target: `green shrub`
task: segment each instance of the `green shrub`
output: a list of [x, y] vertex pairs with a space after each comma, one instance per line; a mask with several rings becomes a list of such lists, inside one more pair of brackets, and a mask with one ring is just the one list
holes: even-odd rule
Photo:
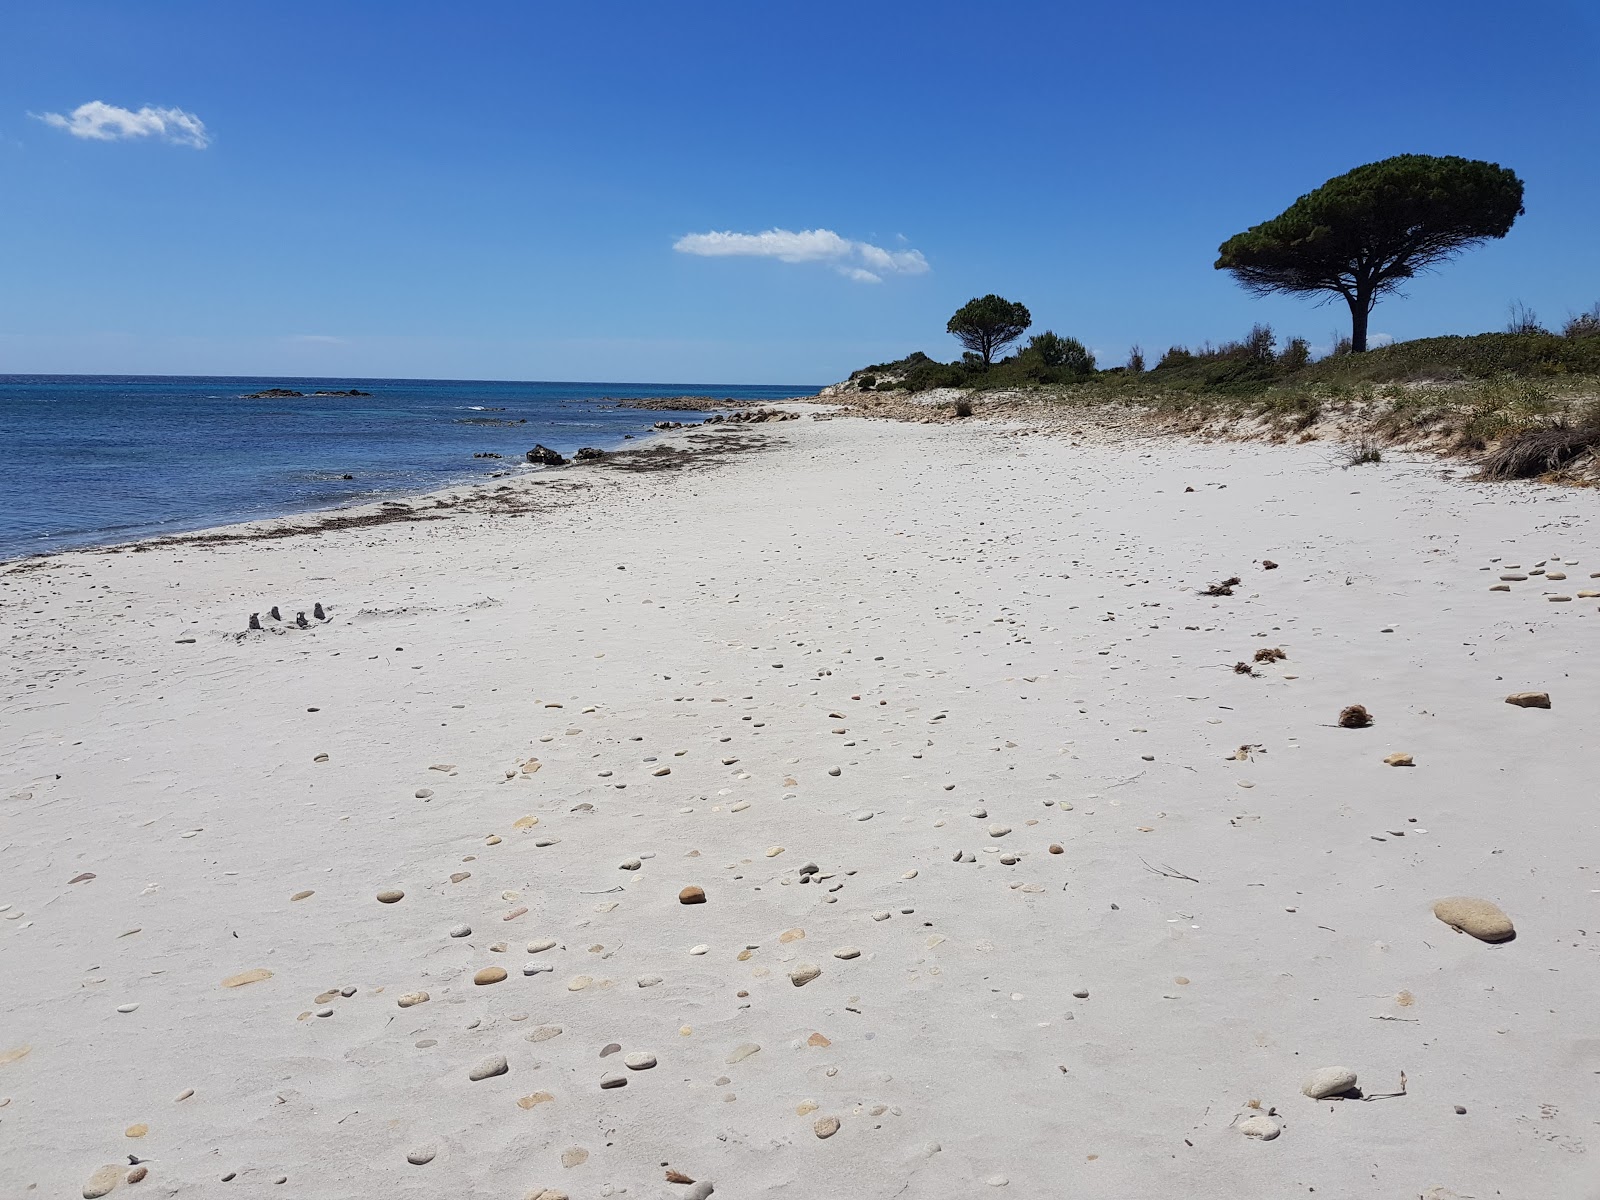
[[1095, 371], [1095, 357], [1080, 340], [1073, 337], [1063, 337], [1051, 331], [1045, 331], [1031, 338], [1026, 347], [1017, 357], [1029, 360], [1030, 364], [1050, 371], [1064, 369], [1073, 374], [1088, 375]]
[[1544, 331], [1524, 333], [1487, 333], [1470, 336], [1450, 335], [1396, 343], [1359, 354], [1339, 354], [1306, 367], [1300, 376], [1306, 380], [1383, 381], [1486, 379], [1497, 376], [1548, 376], [1568, 374], [1600, 374], [1600, 338], [1581, 336], [1569, 338]]
[[1293, 337], [1286, 345], [1278, 360], [1279, 367], [1285, 373], [1292, 373], [1301, 369], [1310, 363], [1310, 345], [1304, 337]]

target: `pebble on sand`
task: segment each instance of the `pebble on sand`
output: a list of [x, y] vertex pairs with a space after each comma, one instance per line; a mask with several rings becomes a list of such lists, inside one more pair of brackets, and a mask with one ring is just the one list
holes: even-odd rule
[[1281, 1131], [1281, 1127], [1275, 1119], [1263, 1113], [1257, 1113], [1240, 1121], [1237, 1127], [1240, 1133], [1247, 1137], [1267, 1141], [1277, 1138]]
[[792, 984], [797, 987], [803, 986], [820, 976], [822, 970], [814, 964], [801, 962], [797, 964], [789, 973]]
[[1551, 709], [1551, 703], [1549, 694], [1545, 692], [1528, 691], [1510, 694], [1505, 699], [1505, 703], [1524, 708], [1532, 708]]
[[121, 1165], [111, 1164], [98, 1168], [84, 1185], [82, 1189], [82, 1196], [87, 1200], [96, 1200], [107, 1195], [123, 1181], [124, 1169]]
[[625, 1087], [628, 1082], [626, 1075], [621, 1073], [610, 1073], [601, 1077], [600, 1084], [601, 1089], [612, 1089]]
[[1513, 923], [1506, 913], [1490, 901], [1475, 897], [1455, 896], [1441, 899], [1434, 903], [1433, 912], [1438, 919], [1456, 929], [1486, 942], [1500, 942], [1512, 939], [1515, 935]]
[[1302, 1081], [1302, 1094], [1310, 1098], [1319, 1100], [1341, 1095], [1353, 1089], [1357, 1082], [1357, 1073], [1347, 1068], [1335, 1066], [1321, 1068], [1314, 1071]]
[[828, 1139], [838, 1132], [840, 1125], [839, 1118], [832, 1116], [824, 1116], [814, 1121], [814, 1133], [820, 1139]]
[[398, 1007], [407, 1008], [429, 1001], [430, 996], [426, 991], [416, 991], [403, 994], [397, 1000]]
[[474, 984], [479, 986], [488, 985], [504, 981], [507, 977], [506, 970], [497, 966], [483, 968], [477, 971], [473, 977]]
[[389, 904], [397, 903], [404, 898], [404, 892], [398, 889], [385, 889], [376, 893], [376, 898], [380, 903]]
[[143, 1163], [132, 1167], [127, 1173], [126, 1178], [126, 1182], [130, 1184], [137, 1184], [147, 1177], [148, 1173], [148, 1169]]
[[833, 954], [835, 958], [843, 960], [851, 960], [859, 957], [861, 953], [858, 947], [850, 946], [834, 949]]
[[1386, 756], [1383, 761], [1388, 765], [1395, 767], [1411, 767], [1415, 765], [1413, 756], [1409, 754], [1397, 752]]
[[408, 1152], [406, 1157], [408, 1162], [414, 1165], [426, 1165], [436, 1157], [437, 1150], [432, 1144], [415, 1148]]
[[509, 1068], [505, 1056], [497, 1055], [485, 1059], [469, 1071], [469, 1081], [477, 1081], [506, 1074]]
[[310, 897], [315, 894], [313, 890], [303, 890], [296, 893], [290, 897], [291, 902], [297, 902]]
[[451, 938], [463, 938], [471, 936], [472, 931], [471, 926], [463, 923], [452, 927], [448, 932]]
[[627, 1055], [624, 1060], [625, 1066], [632, 1071], [653, 1069], [658, 1063], [655, 1055], [645, 1052], [635, 1052]]
[[690, 885], [683, 888], [679, 894], [679, 903], [685, 905], [706, 903], [706, 894], [703, 888], [696, 885]]

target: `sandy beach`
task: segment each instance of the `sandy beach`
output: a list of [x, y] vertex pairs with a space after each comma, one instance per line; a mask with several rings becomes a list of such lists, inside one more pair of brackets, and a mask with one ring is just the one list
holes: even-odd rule
[[[0, 567], [5, 748], [0, 810], [0, 1196], [393, 1197], [804, 1197], [809, 1200], [1025, 1197], [1585, 1198], [1598, 1197], [1600, 839], [1591, 810], [1600, 738], [1600, 553], [1593, 491], [1479, 482], [1424, 456], [1341, 470], [1330, 447], [1120, 435], [1070, 421], [1034, 432], [996, 421], [928, 424], [809, 418], [718, 433], [758, 447], [659, 472], [586, 469], [405, 520], [275, 538], [67, 554]], [[1488, 899], [1515, 922], [1516, 939], [1492, 944], [1446, 925], [1431, 907], [1452, 895]], [[1359, 1092], [1313, 1100], [1302, 1088], [1323, 1067], [1355, 1072]], [[1548, 692], [1549, 709], [1505, 703], [1519, 692]], [[1360, 704], [1373, 724], [1341, 728], [1341, 710]]]

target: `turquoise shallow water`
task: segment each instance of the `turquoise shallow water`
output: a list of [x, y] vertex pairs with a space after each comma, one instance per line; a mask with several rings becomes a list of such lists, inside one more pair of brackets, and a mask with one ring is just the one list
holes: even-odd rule
[[[704, 395], [759, 403], [816, 392], [815, 387], [405, 380], [0, 375], [0, 558], [115, 542], [238, 521], [332, 507], [486, 478], [491, 471], [517, 467], [536, 442], [569, 454], [582, 445], [613, 449], [660, 418], [691, 419], [692, 415], [617, 407], [616, 399]], [[248, 400], [245, 395], [270, 388], [301, 391], [305, 398]], [[354, 390], [372, 393], [363, 397], [313, 397], [314, 390]], [[474, 453], [499, 453], [503, 460], [473, 459]]]

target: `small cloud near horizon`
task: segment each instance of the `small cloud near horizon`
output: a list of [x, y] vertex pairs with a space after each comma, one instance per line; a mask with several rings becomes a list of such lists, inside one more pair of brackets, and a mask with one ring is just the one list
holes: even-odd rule
[[758, 234], [713, 231], [684, 235], [672, 246], [675, 251], [702, 257], [749, 257], [774, 258], [787, 263], [825, 263], [842, 276], [857, 282], [880, 283], [886, 274], [921, 275], [931, 269], [922, 253], [914, 249], [891, 251], [870, 243], [848, 239], [829, 229], [793, 231], [775, 228]]
[[174, 144], [204, 150], [212, 140], [202, 120], [193, 113], [176, 107], [161, 108], [146, 106], [133, 110], [95, 100], [82, 104], [67, 115], [56, 113], [28, 114], [48, 125], [64, 130], [79, 139], [105, 141], [129, 140], [152, 137]]

